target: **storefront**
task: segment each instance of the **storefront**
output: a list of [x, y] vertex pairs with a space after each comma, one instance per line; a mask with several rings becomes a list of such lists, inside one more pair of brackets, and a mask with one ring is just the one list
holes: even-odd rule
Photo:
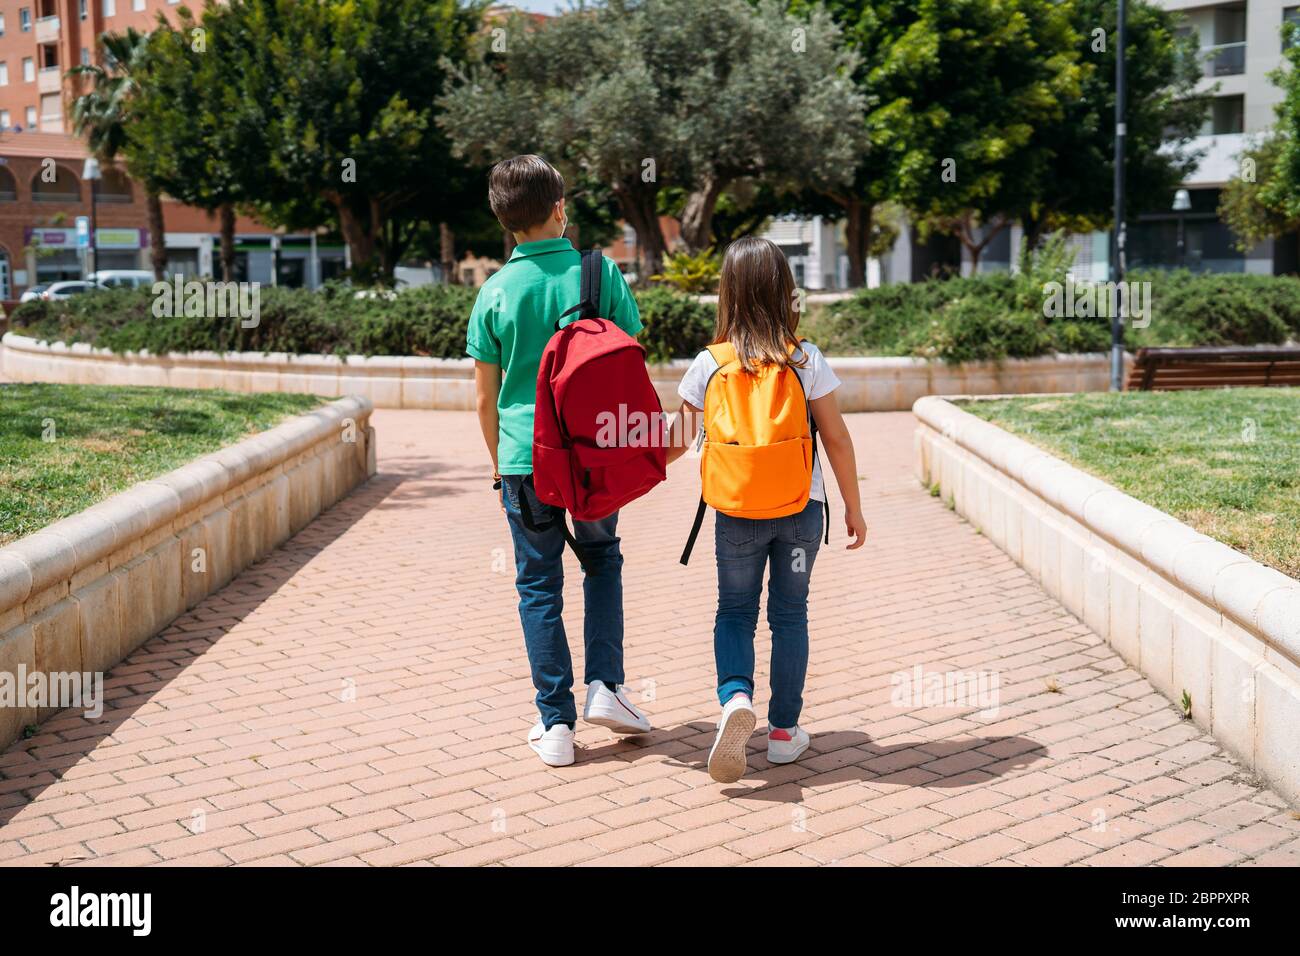
[[[78, 246], [77, 229], [56, 227], [30, 227], [25, 230], [26, 264], [28, 275], [35, 277], [33, 284], [46, 284], [59, 281], [82, 278], [91, 268], [88, 248]], [[148, 231], [140, 228], [98, 228], [96, 234], [94, 270], [147, 268], [145, 251], [148, 246]]]

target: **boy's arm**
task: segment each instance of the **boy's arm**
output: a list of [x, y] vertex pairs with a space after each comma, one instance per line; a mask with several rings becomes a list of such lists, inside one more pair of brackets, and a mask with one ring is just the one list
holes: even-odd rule
[[834, 472], [844, 502], [846, 532], [853, 541], [845, 547], [848, 551], [860, 548], [865, 542], [867, 527], [862, 514], [855, 453], [851, 437], [840, 413], [834, 391], [811, 402], [813, 416], [820, 434], [823, 447]]
[[476, 409], [483, 437], [491, 458], [494, 478], [498, 476], [498, 458], [499, 424], [498, 399], [501, 385], [502, 374], [500, 365], [475, 359]]

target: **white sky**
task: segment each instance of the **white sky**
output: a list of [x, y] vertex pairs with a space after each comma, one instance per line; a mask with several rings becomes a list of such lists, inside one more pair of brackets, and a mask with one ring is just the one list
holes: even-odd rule
[[570, 5], [566, 0], [502, 0], [508, 4], [528, 11], [551, 14], [562, 12], [568, 9]]

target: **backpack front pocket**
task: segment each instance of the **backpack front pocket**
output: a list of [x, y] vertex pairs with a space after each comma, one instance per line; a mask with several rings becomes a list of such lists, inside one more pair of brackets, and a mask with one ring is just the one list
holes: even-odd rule
[[765, 445], [747, 445], [706, 442], [701, 456], [702, 492], [705, 502], [717, 510], [736, 517], [755, 518], [781, 517], [802, 511], [810, 493], [812, 469], [812, 441], [808, 436]]
[[576, 501], [573, 470], [572, 451], [564, 448], [553, 448], [534, 443], [533, 451], [534, 485], [538, 499], [544, 503], [571, 510]]

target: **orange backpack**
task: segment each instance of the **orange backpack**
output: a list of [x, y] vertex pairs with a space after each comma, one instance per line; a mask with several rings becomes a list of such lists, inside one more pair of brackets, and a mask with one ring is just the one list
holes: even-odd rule
[[[747, 372], [738, 361], [734, 346], [727, 342], [707, 346], [718, 366], [706, 383], [700, 440], [702, 493], [694, 523], [680, 561], [687, 564], [708, 506], [733, 517], [757, 519], [784, 517], [802, 512], [809, 500], [816, 453], [816, 425], [800, 379], [794, 366], [765, 366], [754, 372]], [[827, 541], [829, 533], [829, 510], [827, 505]]]

